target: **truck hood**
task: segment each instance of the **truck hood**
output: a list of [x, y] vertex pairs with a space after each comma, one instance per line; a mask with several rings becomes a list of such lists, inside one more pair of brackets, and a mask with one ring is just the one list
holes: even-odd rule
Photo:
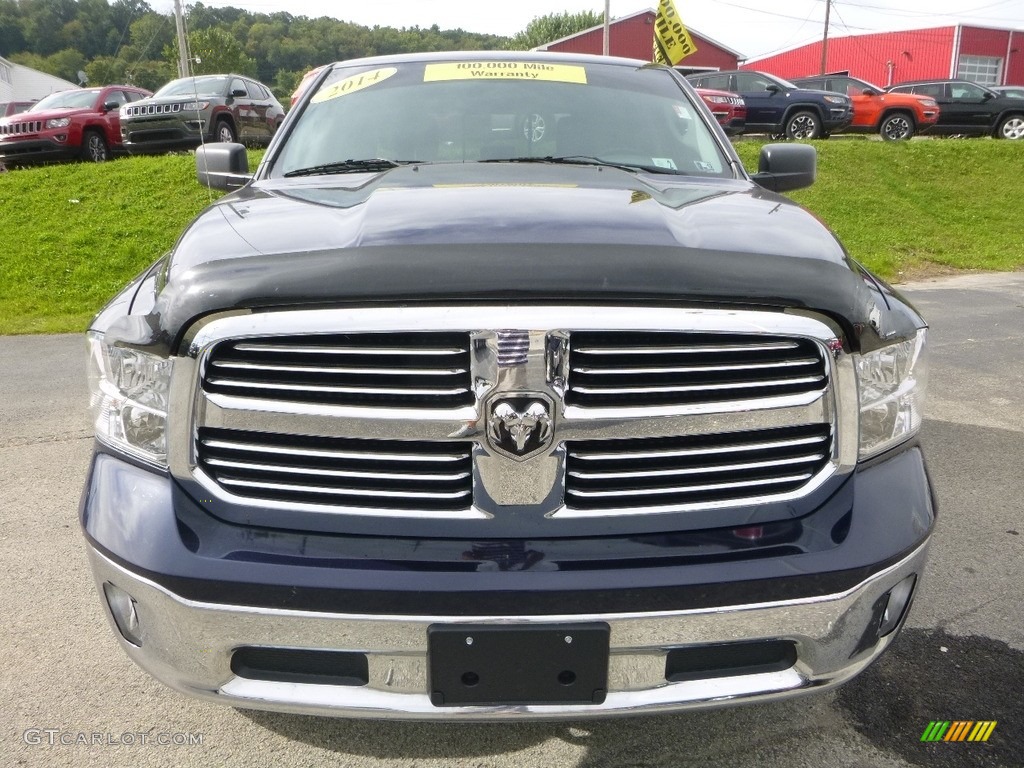
[[416, 302], [655, 302], [676, 304], [814, 309], [832, 316], [852, 335], [906, 331], [906, 324], [883, 329], [878, 321], [886, 300], [824, 225], [794, 203], [746, 181], [638, 174], [614, 168], [532, 164], [450, 164], [399, 167], [385, 173], [311, 177], [260, 181], [222, 199], [205, 210], [182, 235], [157, 281], [146, 328], [137, 327], [134, 343], [175, 347], [191, 321], [219, 310]]

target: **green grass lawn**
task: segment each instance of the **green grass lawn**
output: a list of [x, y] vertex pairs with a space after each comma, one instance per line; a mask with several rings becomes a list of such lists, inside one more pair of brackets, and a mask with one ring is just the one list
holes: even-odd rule
[[[68, 164], [0, 173], [0, 334], [83, 331], [92, 315], [135, 275], [174, 245], [175, 238], [200, 209], [218, 196], [197, 184], [191, 155], [126, 158], [102, 165]], [[1024, 236], [1017, 195], [1024, 166], [1024, 142], [984, 140], [932, 140], [896, 144], [849, 139], [819, 141], [819, 179], [813, 187], [790, 195], [825, 221], [842, 239], [852, 256], [885, 278], [897, 282], [909, 277], [965, 269], [1004, 271], [1024, 268]], [[747, 168], [755, 171], [760, 142], [743, 141], [736, 145]]]

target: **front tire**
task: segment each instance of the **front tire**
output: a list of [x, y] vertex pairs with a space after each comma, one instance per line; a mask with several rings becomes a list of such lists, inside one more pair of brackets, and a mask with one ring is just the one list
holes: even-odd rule
[[217, 121], [214, 137], [214, 141], [219, 142], [232, 143], [236, 141], [237, 137], [233, 127], [229, 121], [222, 119]]
[[819, 138], [822, 133], [821, 120], [814, 112], [803, 110], [796, 112], [787, 119], [785, 130], [785, 134], [788, 139], [811, 140]]
[[880, 126], [879, 131], [881, 138], [886, 141], [898, 141], [910, 139], [914, 134], [914, 124], [912, 119], [905, 113], [895, 113], [885, 117]]
[[87, 162], [104, 162], [110, 159], [110, 151], [107, 143], [104, 137], [100, 132], [93, 130], [88, 130], [83, 136], [81, 155], [83, 160]]
[[997, 138], [1016, 140], [1024, 138], [1024, 115], [1010, 115], [1003, 119], [1000, 123], [995, 134]]

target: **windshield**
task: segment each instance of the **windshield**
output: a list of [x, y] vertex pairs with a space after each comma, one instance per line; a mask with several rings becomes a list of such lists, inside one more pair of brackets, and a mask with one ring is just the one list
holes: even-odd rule
[[45, 97], [33, 105], [28, 111], [35, 112], [53, 109], [69, 108], [68, 109], [92, 107], [100, 91], [99, 89], [76, 90], [58, 92]]
[[225, 93], [229, 78], [224, 76], [208, 77], [185, 78], [173, 81], [165, 85], [154, 94], [153, 98], [157, 98], [169, 96], [190, 96], [221, 95]]
[[385, 67], [337, 67], [313, 95], [273, 163], [273, 175], [301, 175], [302, 171], [354, 172], [364, 160], [430, 163], [505, 162], [588, 162], [681, 175], [732, 176], [730, 164], [687, 95], [668, 70], [655, 67], [638, 68], [598, 63], [570, 63], [538, 57], [538, 61], [496, 60], [403, 63]]

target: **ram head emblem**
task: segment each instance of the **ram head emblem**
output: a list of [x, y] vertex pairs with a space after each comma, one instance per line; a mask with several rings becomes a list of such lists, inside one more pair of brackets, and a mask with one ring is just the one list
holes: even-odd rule
[[493, 446], [501, 452], [514, 458], [525, 458], [542, 450], [550, 443], [552, 432], [552, 423], [549, 407], [545, 402], [534, 399], [525, 399], [520, 411], [510, 400], [501, 400], [492, 404], [488, 427], [488, 432]]

